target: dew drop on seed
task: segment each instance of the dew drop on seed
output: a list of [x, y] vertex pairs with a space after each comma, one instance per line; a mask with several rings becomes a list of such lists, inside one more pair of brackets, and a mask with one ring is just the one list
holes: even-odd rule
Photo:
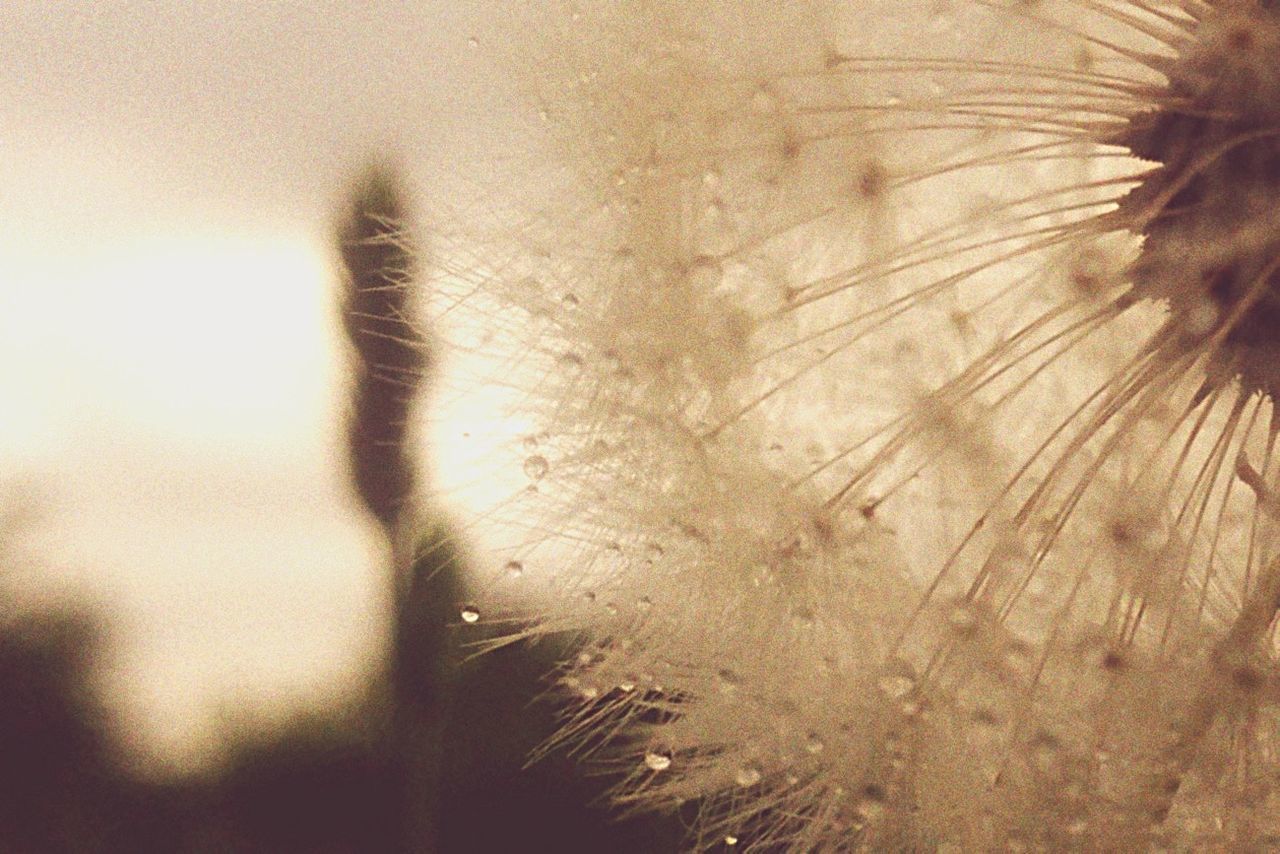
[[719, 199], [714, 199], [705, 206], [703, 213], [706, 226], [710, 229], [715, 229], [723, 225], [727, 217], [727, 213], [725, 203]]
[[760, 782], [762, 775], [761, 769], [756, 764], [748, 764], [738, 769], [735, 777], [735, 781], [739, 786], [746, 787], [753, 786]]
[[905, 674], [890, 674], [880, 677], [877, 684], [882, 693], [892, 699], [901, 699], [911, 692], [915, 686], [913, 679]]
[[623, 373], [624, 366], [621, 359], [615, 350], [609, 350], [602, 354], [602, 365], [606, 373], [613, 375], [619, 375]]
[[725, 668], [718, 671], [716, 677], [716, 683], [720, 691], [726, 693], [732, 693], [739, 687], [742, 681], [741, 676], [731, 669]]
[[977, 631], [978, 625], [977, 617], [967, 603], [962, 603], [955, 606], [948, 615], [948, 623], [953, 631], [960, 636], [971, 636]]
[[1047, 733], [1040, 733], [1034, 738], [1029, 746], [1031, 763], [1035, 769], [1044, 774], [1052, 774], [1058, 767], [1061, 743], [1055, 737]]
[[545, 457], [538, 455], [534, 455], [529, 457], [524, 461], [523, 470], [526, 476], [533, 481], [541, 480], [547, 473], [549, 469], [549, 464]]
[[855, 809], [858, 815], [865, 821], [874, 821], [880, 818], [885, 812], [885, 799], [884, 794], [878, 787], [870, 786], [864, 792], [863, 797], [859, 800]]
[[516, 560], [511, 560], [506, 563], [504, 568], [508, 577], [513, 578], [518, 578], [523, 575], [524, 569], [523, 562]]
[[719, 261], [708, 256], [696, 258], [688, 270], [688, 278], [691, 286], [701, 291], [713, 291], [719, 286], [723, 279], [724, 273], [723, 268]]
[[670, 768], [672, 761], [670, 756], [656, 751], [647, 751], [644, 757], [644, 764], [651, 770], [658, 772], [664, 771]]
[[471, 604], [467, 604], [462, 607], [460, 614], [462, 621], [469, 624], [474, 624], [480, 619], [480, 613], [477, 607]]
[[768, 88], [762, 86], [753, 93], [751, 100], [751, 107], [757, 113], [763, 115], [769, 115], [777, 112], [780, 107], [779, 101], [775, 93]]

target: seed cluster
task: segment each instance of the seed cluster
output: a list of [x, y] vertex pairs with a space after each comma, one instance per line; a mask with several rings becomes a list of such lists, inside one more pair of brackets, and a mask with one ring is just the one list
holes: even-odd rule
[[1213, 376], [1220, 383], [1238, 375], [1248, 389], [1276, 397], [1280, 388], [1280, 12], [1249, 4], [1232, 4], [1203, 19], [1180, 47], [1180, 55], [1162, 66], [1170, 82], [1156, 109], [1136, 116], [1117, 140], [1138, 156], [1161, 165], [1122, 202], [1121, 213], [1145, 239], [1141, 258], [1131, 271], [1137, 295], [1168, 300], [1172, 313], [1167, 335], [1173, 348], [1212, 347]]

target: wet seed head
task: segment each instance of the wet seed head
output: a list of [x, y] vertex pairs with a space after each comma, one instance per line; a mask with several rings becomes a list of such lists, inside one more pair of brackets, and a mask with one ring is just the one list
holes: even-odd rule
[[1131, 272], [1135, 294], [1167, 301], [1171, 314], [1164, 338], [1172, 353], [1207, 349], [1211, 376], [1226, 380], [1238, 375], [1247, 389], [1274, 396], [1280, 389], [1280, 62], [1280, 12], [1266, 4], [1222, 3], [1198, 22], [1194, 33], [1163, 69], [1169, 81], [1155, 108], [1135, 115], [1116, 141], [1157, 166], [1121, 203], [1120, 213], [1144, 239], [1142, 253]]

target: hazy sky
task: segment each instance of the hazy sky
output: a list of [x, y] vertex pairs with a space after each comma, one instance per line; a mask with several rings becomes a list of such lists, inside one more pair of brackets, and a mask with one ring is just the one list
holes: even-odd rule
[[372, 568], [378, 545], [346, 490], [335, 427], [342, 406], [326, 230], [339, 187], [368, 152], [389, 144], [413, 167], [465, 152], [484, 125], [494, 82], [467, 41], [479, 2], [141, 2], [5, 0], [0, 12], [0, 485], [20, 478], [38, 485], [43, 515], [30, 543], [53, 575], [21, 571], [15, 581], [30, 589], [86, 589], [118, 611], [115, 677], [142, 732], [175, 749], [191, 749], [193, 732], [247, 697], [277, 700], [331, 684], [380, 642], [381, 579]]

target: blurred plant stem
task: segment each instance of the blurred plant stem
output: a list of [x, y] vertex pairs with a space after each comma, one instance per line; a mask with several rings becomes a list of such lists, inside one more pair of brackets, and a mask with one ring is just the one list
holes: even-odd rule
[[361, 499], [382, 527], [390, 543], [389, 561], [394, 623], [385, 691], [388, 760], [399, 779], [400, 807], [405, 852], [433, 851], [438, 849], [441, 744], [458, 663], [449, 627], [453, 604], [458, 600], [455, 558], [441, 527], [421, 541], [425, 520], [412, 499], [415, 477], [407, 442], [409, 416], [430, 366], [430, 344], [410, 320], [416, 254], [407, 225], [406, 206], [398, 175], [392, 167], [375, 163], [356, 182], [338, 232], [339, 247], [346, 273], [343, 314], [344, 328], [356, 354], [348, 439], [352, 476]]

